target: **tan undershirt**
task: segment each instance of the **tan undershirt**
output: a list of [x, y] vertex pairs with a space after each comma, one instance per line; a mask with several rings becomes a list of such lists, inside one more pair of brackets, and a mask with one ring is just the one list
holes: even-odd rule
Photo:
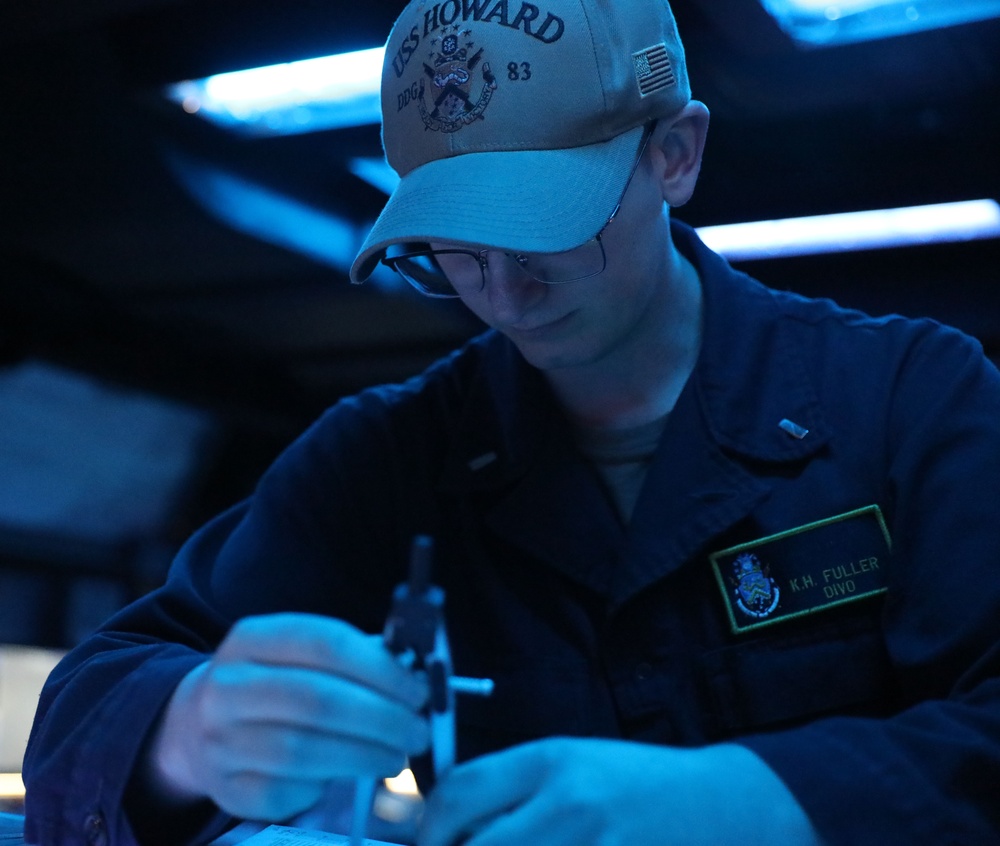
[[666, 423], [667, 414], [655, 420], [638, 426], [622, 429], [576, 428], [575, 435], [577, 446], [592, 462], [608, 490], [623, 522], [628, 523]]

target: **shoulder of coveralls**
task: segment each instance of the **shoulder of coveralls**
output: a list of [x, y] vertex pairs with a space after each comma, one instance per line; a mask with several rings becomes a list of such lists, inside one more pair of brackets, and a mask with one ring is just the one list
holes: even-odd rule
[[322, 430], [330, 425], [342, 430], [353, 425], [363, 427], [377, 426], [390, 419], [404, 423], [409, 415], [424, 421], [428, 413], [436, 409], [451, 411], [463, 404], [471, 386], [479, 378], [489, 378], [489, 372], [505, 365], [504, 360], [510, 357], [509, 342], [492, 329], [469, 340], [457, 349], [433, 362], [419, 373], [400, 382], [374, 385], [340, 399], [324, 412], [311, 428]]
[[786, 291], [771, 290], [771, 295], [783, 315], [801, 328], [814, 356], [821, 359], [825, 353], [842, 366], [852, 364], [859, 379], [866, 372], [884, 371], [887, 366], [902, 375], [907, 372], [922, 371], [940, 376], [972, 366], [983, 370], [987, 377], [996, 372], [996, 367], [985, 354], [981, 341], [962, 330], [926, 316], [908, 316], [897, 313], [874, 315], [821, 298], [810, 298]]

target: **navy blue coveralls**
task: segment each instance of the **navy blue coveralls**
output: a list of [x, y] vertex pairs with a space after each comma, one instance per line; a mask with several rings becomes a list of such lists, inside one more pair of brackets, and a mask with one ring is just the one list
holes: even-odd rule
[[[435, 580], [447, 590], [448, 626], [457, 673], [495, 679], [493, 698], [459, 703], [459, 755], [465, 758], [548, 734], [595, 735], [681, 745], [736, 739], [761, 755], [788, 785], [829, 844], [980, 844], [1000, 842], [1000, 396], [1000, 376], [973, 340], [930, 321], [869, 317], [826, 302], [770, 290], [732, 269], [676, 222], [673, 235], [700, 273], [705, 293], [704, 343], [696, 369], [670, 416], [629, 525], [623, 525], [592, 467], [582, 457], [543, 380], [502, 336], [490, 331], [404, 385], [373, 388], [337, 404], [279, 458], [251, 497], [202, 529], [182, 550], [165, 585], [121, 613], [66, 658], [43, 693], [24, 769], [29, 837], [47, 844], [78, 843], [94, 829], [111, 845], [133, 842], [122, 796], [145, 733], [180, 678], [214, 648], [236, 618], [285, 609], [334, 615], [372, 632], [381, 631], [393, 586], [404, 578], [411, 537], [423, 532], [436, 538]], [[202, 841], [218, 833], [227, 821], [218, 813], [199, 822]], [[767, 807], [747, 825], [767, 825]]]

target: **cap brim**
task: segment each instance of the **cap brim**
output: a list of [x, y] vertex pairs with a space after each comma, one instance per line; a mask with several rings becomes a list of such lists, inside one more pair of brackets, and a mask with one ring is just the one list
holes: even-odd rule
[[349, 272], [353, 282], [365, 281], [392, 243], [438, 240], [523, 252], [559, 252], [574, 248], [594, 237], [604, 226], [624, 190], [637, 154], [644, 127], [640, 126], [597, 144], [567, 149], [468, 153], [427, 163], [414, 169], [400, 181], [365, 241]]

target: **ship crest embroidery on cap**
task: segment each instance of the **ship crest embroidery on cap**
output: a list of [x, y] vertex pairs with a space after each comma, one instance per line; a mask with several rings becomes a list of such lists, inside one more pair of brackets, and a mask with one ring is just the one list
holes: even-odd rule
[[421, 79], [418, 106], [421, 117], [427, 129], [449, 133], [454, 132], [482, 117], [497, 87], [497, 82], [488, 62], [484, 60], [482, 48], [476, 49], [475, 42], [469, 39], [472, 31], [455, 25], [444, 29], [441, 35], [431, 40], [432, 50], [423, 65], [424, 75]]
[[676, 76], [664, 42], [637, 52], [632, 56], [637, 81], [641, 96], [647, 96], [676, 84]]

